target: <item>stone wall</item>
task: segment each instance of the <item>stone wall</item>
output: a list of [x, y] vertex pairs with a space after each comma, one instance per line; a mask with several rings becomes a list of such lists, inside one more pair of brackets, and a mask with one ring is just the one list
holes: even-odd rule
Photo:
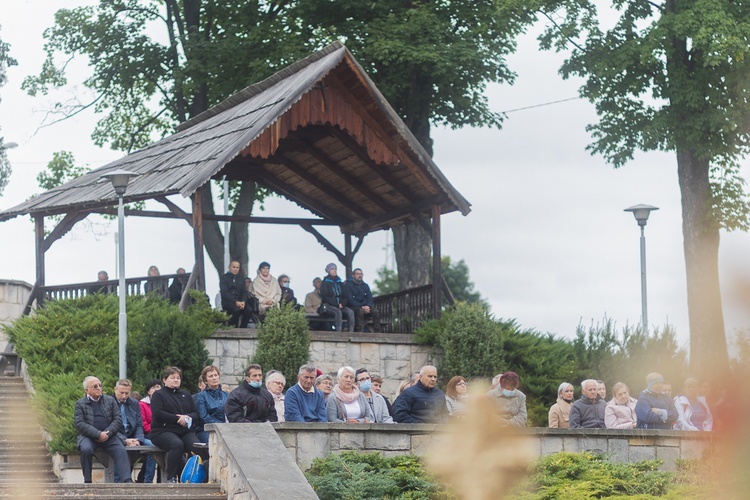
[[[519, 431], [537, 458], [558, 452], [575, 452], [592, 451], [609, 454], [611, 460], [618, 462], [629, 462], [658, 459], [663, 460], [663, 470], [674, 470], [676, 459], [700, 459], [715, 438], [715, 434], [681, 431], [529, 428]], [[302, 470], [308, 469], [314, 458], [324, 457], [328, 454], [349, 450], [380, 453], [385, 456], [412, 454], [422, 455], [443, 437], [450, 427], [421, 424], [309, 424], [285, 422], [273, 425], [284, 444]]]
[[[32, 289], [31, 285], [23, 281], [7, 280], [0, 280], [0, 325], [7, 324], [21, 316]], [[0, 327], [0, 351], [4, 351], [7, 341], [5, 335]]]
[[[401, 381], [409, 378], [411, 373], [420, 369], [423, 365], [437, 363], [434, 347], [415, 344], [410, 334], [380, 334], [358, 333], [311, 332], [310, 362], [324, 372], [334, 374], [342, 366], [349, 365], [355, 368], [365, 367], [373, 373], [377, 373], [384, 379], [383, 392], [387, 395], [395, 394]], [[257, 344], [257, 332], [253, 330], [219, 330], [205, 341], [209, 356], [220, 369], [222, 373], [222, 383], [233, 388], [242, 380], [244, 370], [255, 351]], [[288, 377], [295, 377], [297, 374], [284, 374]], [[262, 367], [265, 371], [273, 367]]]

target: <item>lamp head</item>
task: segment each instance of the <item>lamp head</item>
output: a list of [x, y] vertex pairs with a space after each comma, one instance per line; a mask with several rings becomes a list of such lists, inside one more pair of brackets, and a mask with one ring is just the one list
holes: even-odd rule
[[624, 209], [624, 211], [632, 212], [637, 222], [640, 227], [644, 227], [646, 224], [649, 217], [651, 211], [657, 210], [660, 208], [651, 205], [639, 204], [640, 205], [635, 205], [628, 208]]
[[0, 145], [0, 149], [6, 149], [4, 150], [12, 149], [18, 147], [18, 143], [14, 142], [6, 142], [1, 144]]
[[124, 195], [131, 177], [137, 176], [140, 174], [125, 170], [116, 170], [100, 176], [101, 178], [109, 180], [112, 184], [118, 197]]

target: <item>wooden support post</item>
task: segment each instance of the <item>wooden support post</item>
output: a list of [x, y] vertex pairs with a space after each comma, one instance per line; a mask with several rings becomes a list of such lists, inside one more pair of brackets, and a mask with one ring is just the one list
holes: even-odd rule
[[342, 278], [344, 282], [352, 275], [353, 267], [352, 237], [352, 233], [344, 233], [345, 241], [345, 276]]
[[202, 226], [202, 202], [201, 198], [204, 187], [200, 187], [192, 196], [192, 222], [194, 241], [195, 264], [194, 273], [196, 269], [199, 275], [197, 278], [197, 289], [205, 293], [205, 271]]
[[45, 285], [45, 246], [44, 223], [44, 216], [34, 216], [35, 228], [35, 249], [36, 271], [36, 281], [35, 285], [37, 308], [41, 307], [44, 301], [44, 295], [43, 288]]
[[433, 310], [434, 318], [439, 318], [441, 313], [442, 297], [441, 293], [442, 283], [441, 260], [441, 231], [440, 226], [441, 206], [437, 204], [432, 206], [432, 243], [433, 247], [432, 252], [433, 256], [432, 267], [432, 288]]

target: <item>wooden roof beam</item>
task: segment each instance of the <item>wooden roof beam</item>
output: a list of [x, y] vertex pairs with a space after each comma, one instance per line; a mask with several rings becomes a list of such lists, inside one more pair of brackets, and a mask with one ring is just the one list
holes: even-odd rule
[[84, 211], [73, 211], [66, 214], [62, 221], [61, 220], [44, 240], [41, 246], [41, 250], [44, 254], [50, 248], [52, 244], [71, 230], [74, 225], [87, 217], [90, 212]]
[[327, 196], [339, 203], [346, 208], [358, 214], [358, 216], [365, 218], [371, 217], [372, 214], [364, 210], [354, 203], [347, 203], [348, 199], [344, 198], [342, 192], [332, 188], [328, 185], [312, 175], [304, 169], [289, 159], [283, 156], [283, 154], [273, 156], [273, 161], [280, 163], [302, 179], [310, 184]]
[[394, 207], [381, 198], [358, 179], [344, 170], [315, 146], [311, 141], [304, 138], [291, 139], [292, 144], [297, 143], [304, 148], [304, 152], [309, 154], [333, 173], [346, 183], [384, 211], [391, 211]]
[[159, 202], [166, 206], [172, 214], [176, 215], [178, 218], [182, 218], [187, 221], [191, 228], [193, 224], [192, 215], [188, 214], [174, 203], [170, 200], [163, 196], [158, 196], [153, 199]]
[[340, 262], [345, 262], [345, 255], [339, 250], [326, 238], [320, 233], [310, 224], [299, 224], [303, 229], [313, 235], [320, 244], [329, 251], [335, 254]]
[[411, 205], [400, 208], [387, 213], [376, 216], [369, 219], [354, 222], [350, 224], [342, 226], [342, 231], [346, 233], [361, 234], [369, 232], [380, 226], [386, 226], [389, 222], [394, 221], [419, 212], [427, 208], [441, 203], [441, 196], [432, 196], [432, 197], [422, 200]]

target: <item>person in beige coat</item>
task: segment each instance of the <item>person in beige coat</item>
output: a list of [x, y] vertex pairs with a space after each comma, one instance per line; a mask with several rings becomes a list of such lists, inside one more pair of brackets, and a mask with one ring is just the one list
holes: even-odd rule
[[279, 307], [279, 303], [281, 298], [281, 289], [279, 283], [270, 273], [270, 264], [266, 261], [260, 263], [257, 271], [257, 275], [253, 282], [254, 293], [259, 302], [260, 315], [264, 315], [267, 310], [272, 307]]
[[550, 407], [548, 418], [548, 426], [551, 428], [570, 428], [569, 421], [569, 415], [574, 396], [574, 389], [573, 385], [567, 382], [562, 382], [558, 388], [558, 393], [557, 402]]

